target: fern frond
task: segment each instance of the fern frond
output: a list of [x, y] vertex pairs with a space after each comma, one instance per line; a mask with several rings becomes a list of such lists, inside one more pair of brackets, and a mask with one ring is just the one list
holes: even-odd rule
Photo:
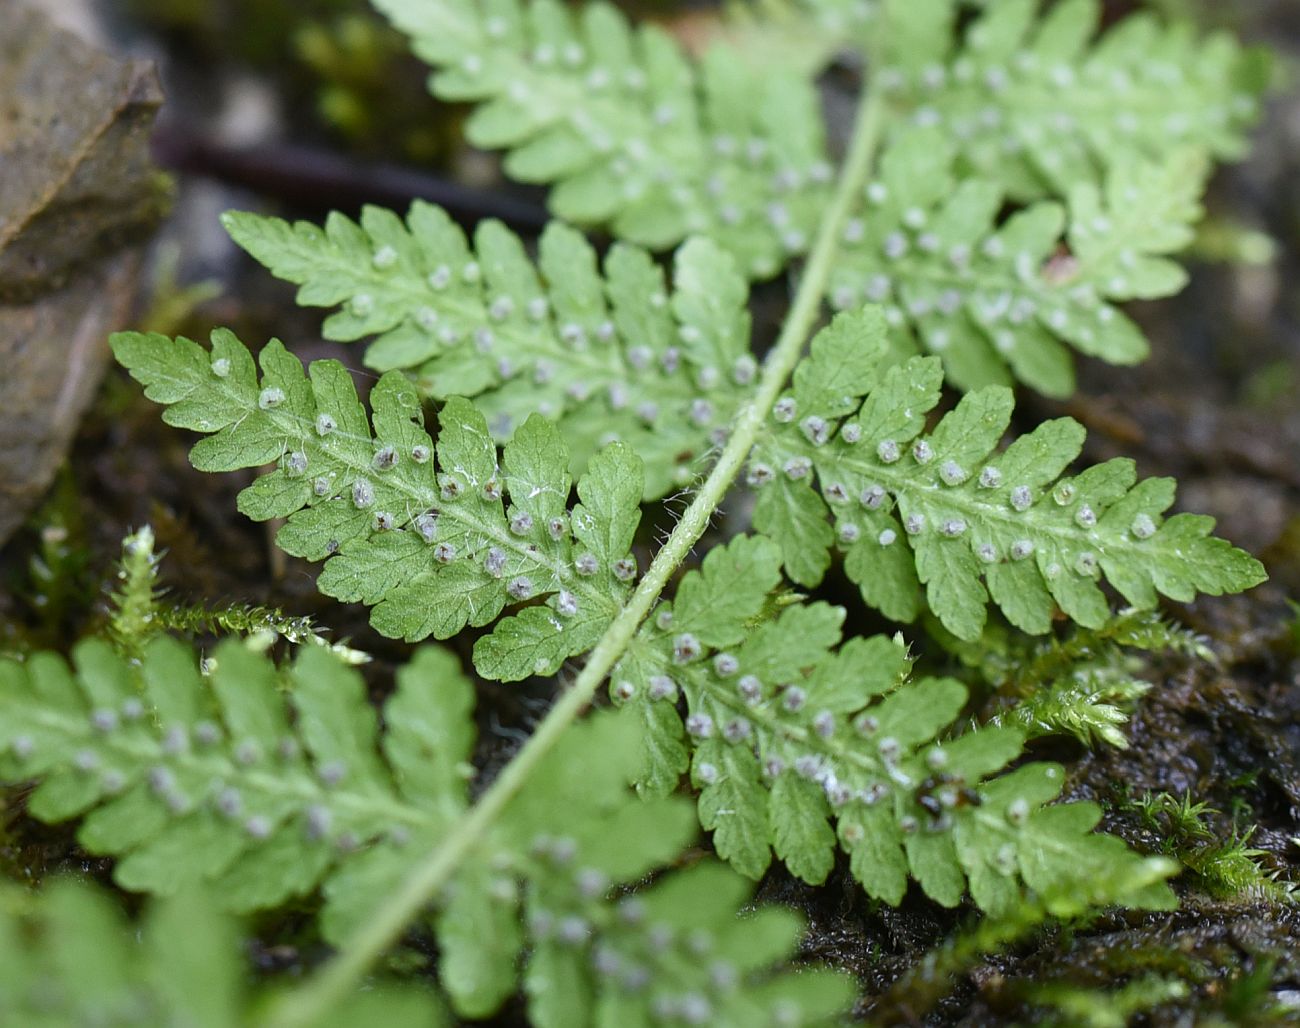
[[1151, 13], [1134, 14], [1096, 38], [1101, 12], [1099, 0], [1062, 0], [1040, 16], [1041, 0], [998, 0], [969, 27], [962, 45], [948, 55], [896, 67], [881, 80], [898, 114], [914, 124], [938, 128], [959, 145], [962, 165], [1022, 200], [1068, 195], [1077, 184], [1103, 181], [1111, 169], [1164, 158], [1171, 151], [1193, 147], [1223, 160], [1239, 157], [1245, 149], [1247, 133], [1259, 116], [1259, 97], [1269, 82], [1267, 61], [1223, 33], [1201, 39], [1189, 23], [1164, 24]]
[[242, 213], [228, 213], [223, 221], [234, 239], [276, 275], [299, 285], [298, 302], [306, 306], [341, 307], [324, 322], [325, 338], [346, 341], [375, 335], [364, 360], [373, 370], [411, 370], [422, 394], [441, 400], [453, 395], [475, 398], [495, 437], [503, 443], [532, 412], [557, 420], [569, 445], [575, 475], [610, 438], [620, 439], [641, 456], [647, 468], [646, 498], [660, 497], [691, 478], [693, 466], [724, 429], [757, 369], [749, 349], [747, 287], [729, 255], [709, 240], [694, 239], [678, 250], [671, 294], [657, 265], [643, 249], [616, 244], [599, 274], [595, 249], [575, 230], [554, 222], [542, 234], [536, 266], [527, 258], [522, 242], [499, 222], [485, 221], [477, 229], [472, 250], [461, 230], [440, 208], [416, 202], [404, 222], [391, 211], [367, 206], [358, 223], [332, 213], [323, 227]]
[[1140, 330], [1117, 306], [1121, 301], [1167, 296], [1183, 288], [1187, 273], [1164, 256], [1185, 248], [1202, 213], [1199, 201], [1208, 167], [1194, 151], [1183, 152], [1156, 165], [1114, 166], [1103, 190], [1085, 181], [1070, 188], [1068, 210], [1048, 200], [1019, 210], [1001, 225], [996, 222], [1006, 197], [995, 181], [956, 174], [956, 146], [938, 130], [915, 129], [899, 137], [883, 157], [879, 174], [867, 191], [862, 216], [847, 225], [842, 256], [832, 276], [831, 300], [838, 309], [858, 309], [865, 301], [884, 304], [899, 353], [930, 352], [942, 358], [949, 382], [963, 391], [1020, 380], [1046, 395], [1069, 396], [1076, 387], [1070, 349], [1123, 366], [1145, 359], [1150, 349]]
[[1072, 881], [1065, 889], [1046, 900], [1031, 893], [999, 915], [976, 918], [929, 952], [895, 981], [886, 993], [869, 1002], [867, 1016], [875, 1023], [892, 1023], [904, 1013], [908, 1020], [924, 1019], [948, 995], [971, 969], [1015, 944], [1030, 941], [1030, 937], [1052, 919], [1086, 918], [1098, 907], [1128, 905], [1132, 897], [1161, 882], [1177, 868], [1170, 860], [1151, 859], [1133, 865], [1126, 877]]
[[[319, 888], [324, 897], [321, 929], [332, 942], [346, 941], [464, 812], [474, 735], [471, 688], [447, 653], [424, 649], [398, 674], [397, 689], [385, 706], [381, 736], [361, 678], [319, 648], [301, 651], [283, 693], [273, 664], [236, 641], [219, 645], [206, 681], [183, 646], [162, 637], [150, 644], [137, 668], [94, 639], [75, 649], [76, 672], [49, 654], [0, 666], [0, 770], [6, 780], [39, 779], [29, 810], [44, 821], [82, 817], [78, 838], [90, 851], [116, 856], [115, 879], [128, 889], [167, 894], [207, 883], [230, 910], [266, 909]], [[771, 909], [737, 920], [750, 888], [716, 864], [673, 875], [637, 895], [616, 900], [619, 890], [678, 857], [696, 831], [689, 805], [678, 799], [638, 800], [627, 785], [640, 753], [633, 723], [607, 714], [572, 729], [488, 833], [474, 841], [474, 858], [443, 893], [434, 921], [443, 953], [440, 976], [461, 1016], [487, 1016], [516, 991], [520, 954], [529, 950], [523, 975], [535, 1025], [592, 1024], [594, 1009], [613, 1005], [640, 1019], [706, 1009], [725, 1023], [784, 1023], [771, 1011], [784, 1005], [800, 1024], [832, 1016], [852, 999], [847, 980], [835, 974], [768, 972], [793, 952], [802, 930], [797, 916]]]
[[[233, 924], [204, 897], [190, 894], [152, 903], [139, 931], [125, 921], [116, 904], [98, 888], [69, 879], [48, 883], [38, 895], [24, 894], [10, 885], [0, 895], [0, 1021], [32, 1028], [66, 1028], [73, 1025], [144, 1025], [185, 1024], [209, 1028], [256, 1023], [255, 1006], [244, 983], [246, 974]], [[440, 1005], [426, 989], [384, 987], [349, 997], [319, 1023], [320, 1028], [340, 1028], [361, 1023], [380, 1023], [398, 1028], [437, 1028], [447, 1022]]]
[[[781, 552], [767, 539], [742, 537], [709, 553], [700, 570], [685, 575], [673, 604], [662, 606], [612, 677], [615, 701], [634, 706], [649, 738], [647, 781], [658, 788], [672, 785], [689, 760], [693, 781], [701, 789], [699, 812], [719, 854], [744, 874], [758, 878], [774, 854], [797, 876], [819, 885], [831, 870], [837, 843], [849, 854], [851, 870], [870, 895], [897, 904], [911, 875], [936, 902], [955, 906], [968, 889], [981, 907], [999, 913], [1017, 902], [1019, 879], [1043, 895], [1058, 891], [1076, 874], [1087, 880], [1125, 878], [1141, 860], [1114, 838], [1088, 834], [1101, 815], [1093, 803], [1046, 807], [1064, 784], [1061, 767], [1032, 763], [1000, 778], [990, 778], [1019, 755], [1025, 736], [1014, 728], [987, 728], [944, 739], [968, 700], [965, 687], [953, 679], [909, 679], [910, 660], [901, 641], [881, 637], [852, 639], [840, 646], [844, 610], [821, 603], [787, 605], [772, 617], [768, 593], [780, 582]], [[1144, 891], [1140, 903], [1165, 904], [1173, 898], [1165, 889]], [[673, 702], [684, 693], [687, 716], [681, 721]]]
[[534, 415], [515, 432], [500, 460], [483, 415], [469, 402], [454, 398], [442, 406], [436, 455], [414, 386], [398, 371], [385, 374], [371, 391], [373, 434], [348, 372], [337, 361], [314, 361], [307, 377], [300, 362], [274, 340], [260, 352], [261, 380], [247, 349], [228, 331], [212, 335], [212, 352], [186, 339], [127, 333], [113, 337], [114, 352], [155, 401], [166, 404], [168, 423], [210, 434], [191, 451], [196, 468], [217, 471], [277, 464], [239, 495], [239, 510], [255, 520], [286, 518], [276, 542], [291, 555], [326, 561], [317, 586], [329, 596], [372, 605], [372, 624], [385, 635], [414, 641], [493, 623], [506, 605], [545, 599], [500, 622], [476, 647], [478, 669], [488, 677], [511, 679], [556, 672], [566, 658], [589, 650], [621, 605], [638, 570], [629, 548], [638, 523], [642, 485], [641, 462], [628, 446], [615, 442], [595, 457], [576, 487], [581, 502], [569, 512], [568, 450], [553, 424]]
[[817, 96], [808, 78], [774, 66], [756, 70], [723, 48], [713, 49], [696, 67], [666, 32], [653, 26], [632, 29], [613, 5], [589, 3], [576, 16], [555, 0], [377, 0], [376, 4], [412, 41], [416, 54], [435, 68], [431, 90], [442, 99], [480, 103], [465, 129], [470, 142], [485, 149], [507, 149], [506, 170], [514, 179], [554, 184], [549, 203], [557, 217], [581, 225], [608, 225], [618, 237], [656, 248], [669, 248], [689, 234], [708, 234], [741, 260], [744, 274], [768, 278], [808, 246], [830, 194], [831, 167], [827, 162]]
[[981, 635], [990, 601], [1017, 627], [1031, 634], [1046, 634], [1058, 609], [1080, 625], [1100, 628], [1111, 614], [1101, 580], [1105, 579], [1137, 610], [1154, 608], [1159, 594], [1178, 600], [1244, 590], [1266, 579], [1260, 562], [1212, 535], [1213, 519], [1189, 514], [1162, 517], [1175, 498], [1173, 479], [1137, 480], [1132, 460], [1115, 459], [1063, 478], [1082, 447], [1084, 428], [1070, 418], [1049, 421], [997, 453], [1014, 405], [1009, 389], [994, 387], [969, 394], [929, 432], [924, 432], [926, 416], [939, 402], [942, 370], [936, 358], [914, 358], [878, 373], [885, 346], [884, 318], [877, 309], [841, 316], [814, 340], [811, 355], [795, 373], [794, 391], [776, 404], [773, 422], [753, 453], [747, 481], [760, 488], [753, 525], [780, 543], [787, 572], [801, 586], [817, 585], [829, 564], [831, 544], [838, 540], [847, 571], [867, 602], [895, 620], [910, 621], [920, 612], [922, 584], [929, 608], [957, 638], [972, 640]]

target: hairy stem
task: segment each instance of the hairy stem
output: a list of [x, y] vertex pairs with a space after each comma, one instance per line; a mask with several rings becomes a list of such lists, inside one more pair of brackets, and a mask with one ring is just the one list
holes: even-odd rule
[[739, 412], [732, 435], [704, 483], [621, 612], [607, 629], [572, 686], [561, 696], [523, 747], [441, 845], [413, 870], [406, 880], [371, 917], [348, 945], [310, 981], [275, 1007], [268, 1023], [276, 1028], [309, 1025], [343, 998], [374, 960], [397, 940], [406, 925], [446, 882], [594, 696], [598, 688], [625, 651], [670, 578], [703, 533], [748, 456], [771, 409], [792, 372], [817, 321], [845, 222], [869, 175], [881, 135], [884, 109], [874, 89], [860, 104], [849, 152], [777, 343], [767, 357], [759, 384], [751, 401]]

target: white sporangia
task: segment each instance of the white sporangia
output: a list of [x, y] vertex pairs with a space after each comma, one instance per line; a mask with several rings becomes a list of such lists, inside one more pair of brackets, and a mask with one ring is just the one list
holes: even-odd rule
[[375, 494], [373, 486], [368, 480], [361, 478], [354, 481], [351, 491], [352, 501], [355, 507], [364, 509], [372, 505], [375, 501]]
[[664, 675], [655, 675], [648, 680], [648, 694], [651, 700], [671, 700], [676, 698], [677, 692], [677, 685], [672, 679]]
[[722, 730], [722, 736], [727, 742], [735, 744], [748, 740], [752, 733], [752, 723], [745, 717], [736, 717], [727, 721]]
[[441, 564], [450, 564], [457, 558], [457, 547], [453, 544], [446, 542], [441, 542], [436, 545], [434, 549], [434, 557], [437, 562]]
[[285, 402], [286, 396], [283, 390], [278, 387], [266, 387], [260, 393], [258, 399], [258, 405], [260, 409], [267, 411], [278, 407]]
[[1130, 532], [1136, 539], [1145, 540], [1155, 535], [1157, 527], [1153, 519], [1144, 512], [1135, 517], [1130, 528]]
[[397, 463], [397, 453], [394, 447], [390, 446], [383, 446], [376, 451], [372, 459], [372, 468], [377, 471], [381, 472], [391, 470]]
[[762, 700], [764, 692], [761, 680], [756, 676], [749, 674], [738, 680], [736, 688], [739, 695], [748, 705], [755, 705]]
[[794, 480], [800, 480], [809, 477], [812, 471], [812, 463], [810, 459], [801, 455], [790, 458], [785, 462], [782, 469], [787, 478]]
[[696, 660], [702, 655], [702, 647], [697, 637], [690, 633], [683, 633], [674, 637], [672, 644], [673, 661], [678, 664], [687, 664]]
[[484, 558], [484, 570], [494, 578], [502, 577], [508, 559], [507, 554], [503, 549], [495, 546], [489, 548]]
[[948, 461], [941, 465], [939, 472], [940, 478], [947, 486], [957, 486], [965, 482], [968, 476], [965, 470], [955, 462]]
[[576, 615], [579, 609], [579, 604], [577, 598], [573, 593], [563, 589], [556, 597], [555, 605], [555, 609], [562, 615], [570, 617]]
[[951, 518], [943, 521], [940, 527], [941, 534], [949, 538], [957, 538], [964, 534], [967, 529], [967, 522], [961, 518]]
[[739, 662], [736, 657], [729, 653], [719, 653], [714, 657], [713, 662], [714, 673], [721, 677], [728, 677], [736, 673], [739, 668]]

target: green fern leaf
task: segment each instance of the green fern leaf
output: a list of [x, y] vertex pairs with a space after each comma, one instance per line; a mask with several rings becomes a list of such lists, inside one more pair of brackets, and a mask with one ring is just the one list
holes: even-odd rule
[[[788, 574], [800, 585], [814, 586], [829, 562], [827, 525], [832, 522], [848, 575], [859, 585], [865, 601], [895, 620], [910, 621], [920, 612], [920, 588], [944, 627], [962, 640], [979, 638], [990, 601], [1017, 627], [1033, 635], [1046, 633], [1057, 609], [1082, 626], [1101, 627], [1111, 613], [1100, 583], [1104, 578], [1137, 610], [1153, 608], [1159, 595], [1186, 602], [1199, 593], [1213, 595], [1246, 590], [1266, 579], [1260, 562], [1212, 535], [1213, 519], [1189, 514], [1162, 517], [1174, 501], [1172, 479], [1137, 480], [1132, 460], [1115, 459], [1063, 478], [1082, 448], [1084, 429], [1070, 418], [1048, 422], [997, 453], [1012, 412], [1011, 391], [999, 386], [970, 393], [927, 434], [924, 418], [939, 403], [941, 370], [937, 358], [914, 358], [886, 369], [866, 396], [846, 395], [831, 405], [799, 385], [773, 408], [775, 421], [755, 449], [747, 481], [760, 489], [753, 525], [779, 542]], [[812, 343], [811, 363], [836, 366], [845, 359], [844, 334], [857, 332], [860, 347], [853, 359], [864, 369], [880, 366], [885, 350], [883, 317], [870, 308], [864, 315], [844, 315]], [[857, 406], [856, 414], [841, 418], [843, 409]]]
[[1077, 183], [1104, 181], [1109, 170], [1155, 159], [1182, 148], [1197, 148], [1219, 158], [1239, 158], [1246, 146], [1246, 134], [1259, 115], [1259, 97], [1268, 81], [1267, 61], [1223, 33], [1202, 40], [1188, 23], [1165, 25], [1150, 13], [1132, 15], [1094, 40], [1102, 13], [1099, 0], [1064, 0], [1040, 16], [1040, 0], [998, 0], [968, 28], [963, 46], [948, 56], [895, 68], [881, 80], [897, 110], [913, 123], [938, 128], [958, 143], [963, 165], [1021, 200], [1068, 195]]
[[710, 52], [696, 68], [666, 33], [652, 26], [633, 30], [611, 4], [591, 3], [576, 17], [555, 0], [377, 0], [377, 5], [412, 41], [416, 53], [436, 69], [430, 88], [442, 99], [480, 103], [467, 125], [468, 140], [485, 149], [507, 149], [506, 171], [521, 181], [554, 184], [549, 203], [557, 217], [581, 225], [609, 225], [618, 237], [659, 249], [672, 246], [689, 234], [707, 234], [744, 262], [742, 270], [752, 277], [769, 277], [807, 247], [829, 195], [830, 178], [816, 94], [807, 78], [773, 66], [756, 70], [721, 47]]
[[864, 215], [847, 226], [844, 253], [832, 276], [832, 301], [839, 309], [856, 309], [865, 301], [885, 304], [899, 354], [926, 352], [941, 356], [949, 382], [964, 391], [1019, 380], [1051, 396], [1069, 396], [1076, 387], [1070, 349], [1123, 366], [1145, 359], [1150, 349], [1140, 330], [1116, 307], [1121, 301], [1167, 296], [1182, 289], [1187, 274], [1164, 256], [1190, 244], [1206, 170], [1205, 162], [1190, 150], [1160, 164], [1112, 168], [1104, 193], [1086, 180], [1070, 188], [1068, 213], [1052, 201], [1021, 209], [1000, 226], [994, 222], [1006, 199], [995, 182], [955, 174], [956, 147], [935, 130], [914, 130], [900, 137], [882, 159], [880, 174], [867, 191]]
[[[9, 1024], [46, 1028], [98, 1024], [184, 1024], [207, 1028], [254, 1023], [256, 1007], [244, 984], [246, 976], [233, 924], [200, 895], [188, 894], [151, 904], [139, 930], [128, 924], [107, 894], [83, 882], [60, 880], [46, 884], [36, 896], [9, 886], [0, 894], [6, 913], [0, 919], [0, 1019]], [[399, 1028], [435, 1028], [448, 1022], [433, 995], [421, 989], [384, 987], [347, 998], [318, 1023], [321, 1028], [339, 1028], [360, 1023], [381, 1023]]]
[[466, 808], [466, 784], [461, 768], [474, 739], [466, 719], [473, 691], [447, 654], [424, 650], [398, 677], [398, 690], [389, 702], [382, 757], [376, 746], [376, 723], [360, 677], [322, 648], [305, 648], [292, 670], [292, 723], [271, 664], [234, 640], [217, 646], [209, 678], [201, 676], [188, 649], [163, 636], [147, 644], [139, 674], [104, 643], [92, 639], [75, 648], [75, 674], [53, 655], [35, 655], [26, 665], [0, 664], [5, 778], [41, 778], [29, 808], [33, 815], [51, 822], [84, 816], [78, 839], [89, 851], [117, 856], [115, 878], [124, 888], [168, 894], [207, 882], [217, 883], [222, 902], [232, 910], [264, 909], [311, 890], [352, 861], [360, 848], [399, 849], [407, 839], [436, 837]]
[[[1071, 852], [1099, 879], [1125, 878], [1143, 861], [1116, 840], [1089, 834], [1098, 816], [1092, 806], [1047, 807], [1064, 781], [1059, 766], [1034, 764], [1001, 778], [993, 777], [1019, 755], [1025, 735], [1014, 727], [991, 727], [947, 737], [967, 701], [967, 689], [954, 679], [910, 679], [911, 661], [901, 641], [878, 637], [840, 641], [844, 610], [821, 603], [786, 605], [773, 615], [768, 592], [780, 581], [781, 552], [769, 539], [741, 537], [711, 552], [700, 569], [684, 576], [677, 603], [663, 606], [641, 632], [632, 654], [615, 672], [614, 700], [624, 706], [672, 711], [679, 696], [684, 696], [692, 778], [700, 789], [699, 814], [720, 855], [748, 877], [761, 877], [774, 854], [797, 876], [816, 885], [826, 880], [838, 845], [847, 852], [853, 873], [870, 895], [897, 904], [911, 876], [932, 899], [952, 907], [969, 891], [980, 905], [994, 914], [1012, 909], [1021, 896], [1018, 880], [1043, 893], [1059, 892], [1075, 872]], [[1141, 904], [1167, 905], [1173, 895], [1156, 888], [1139, 896]]]
[[[208, 882], [228, 909], [267, 909], [319, 887], [326, 900], [321, 922], [326, 938], [343, 944], [466, 810], [467, 759], [473, 746], [472, 691], [448, 654], [424, 649], [398, 676], [397, 690], [385, 705], [382, 737], [358, 675], [320, 647], [301, 651], [283, 693], [273, 664], [236, 641], [216, 648], [206, 681], [188, 651], [166, 636], [149, 644], [138, 667], [94, 639], [77, 646], [75, 673], [50, 654], [0, 666], [0, 773], [6, 781], [39, 778], [29, 810], [47, 821], [82, 817], [79, 839], [90, 851], [116, 855], [115, 877], [125, 888], [169, 894]], [[689, 804], [676, 798], [637, 799], [627, 785], [640, 756], [635, 723], [607, 713], [575, 727], [536, 770], [491, 831], [474, 841], [474, 857], [440, 897], [434, 921], [443, 955], [441, 979], [461, 1017], [488, 1017], [516, 990], [520, 954], [529, 951], [523, 976], [535, 1025], [593, 1024], [596, 1010], [612, 1004], [642, 1020], [670, 1007], [731, 1023], [774, 1023], [754, 990], [789, 992], [799, 1024], [838, 1012], [853, 998], [846, 978], [819, 974], [817, 987], [802, 995], [779, 966], [798, 944], [798, 919], [782, 911], [761, 911], [755, 918], [782, 935], [758, 953], [746, 953], [746, 922], [736, 917], [751, 889], [731, 872], [707, 863], [619, 899], [622, 888], [677, 858], [696, 830]]]
[[324, 322], [325, 337], [346, 342], [373, 334], [365, 363], [375, 371], [410, 370], [422, 394], [440, 400], [455, 395], [475, 398], [498, 441], [505, 442], [530, 413], [541, 412], [559, 423], [570, 448], [571, 469], [576, 475], [610, 438], [621, 439], [641, 456], [647, 468], [646, 498], [656, 498], [685, 483], [726, 425], [757, 368], [750, 354], [746, 285], [728, 254], [710, 241], [694, 239], [676, 253], [674, 291], [669, 295], [662, 272], [645, 251], [621, 244], [612, 249], [599, 276], [594, 249], [574, 230], [553, 222], [541, 236], [537, 266], [527, 259], [522, 242], [497, 221], [480, 224], [472, 251], [460, 229], [438, 207], [416, 202], [404, 223], [390, 211], [367, 206], [358, 224], [333, 213], [322, 227], [241, 213], [226, 214], [225, 223], [233, 238], [278, 276], [301, 285], [297, 300], [305, 305], [341, 308]]
[[277, 464], [239, 495], [239, 509], [254, 520], [287, 519], [276, 540], [289, 554], [326, 562], [317, 585], [328, 595], [373, 606], [372, 623], [385, 635], [414, 641], [430, 636], [446, 639], [466, 626], [491, 624], [506, 605], [545, 597], [545, 607], [529, 607], [503, 624], [503, 638], [486, 637], [479, 644], [479, 671], [490, 677], [514, 679], [555, 672], [566, 659], [589, 648], [619, 608], [637, 568], [626, 550], [638, 521], [642, 482], [640, 461], [627, 446], [614, 442], [593, 459], [577, 490], [582, 503], [569, 514], [568, 452], [554, 425], [539, 416], [525, 421], [506, 446], [500, 462], [483, 415], [467, 401], [451, 398], [441, 410], [436, 456], [414, 387], [397, 371], [382, 376], [371, 392], [373, 434], [348, 372], [335, 361], [314, 362], [307, 377], [299, 361], [274, 340], [261, 353], [261, 380], [246, 348], [228, 331], [216, 331], [210, 353], [189, 340], [128, 333], [113, 337], [114, 351], [154, 400], [167, 405], [168, 423], [210, 434], [191, 451], [195, 466], [208, 472]]

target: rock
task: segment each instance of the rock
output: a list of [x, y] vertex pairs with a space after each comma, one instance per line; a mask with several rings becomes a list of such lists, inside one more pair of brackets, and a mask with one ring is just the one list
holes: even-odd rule
[[150, 63], [118, 60], [95, 50], [15, 0], [0, 0], [0, 201], [0, 399], [0, 543], [7, 539], [47, 488], [100, 381], [108, 358], [107, 335], [129, 317], [145, 240], [167, 210], [170, 186], [148, 161], [148, 135], [163, 95]]

